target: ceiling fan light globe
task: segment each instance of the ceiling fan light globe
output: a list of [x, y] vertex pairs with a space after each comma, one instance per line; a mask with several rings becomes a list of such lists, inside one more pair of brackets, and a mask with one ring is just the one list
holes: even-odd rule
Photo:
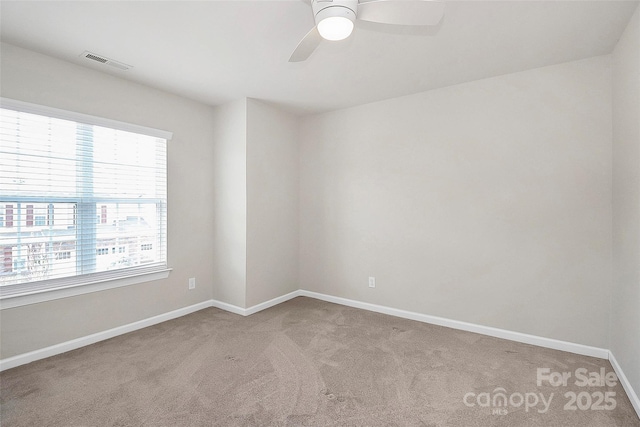
[[354, 28], [354, 22], [356, 18], [355, 10], [343, 5], [331, 5], [334, 3], [321, 3], [313, 2], [317, 5], [322, 5], [329, 4], [316, 12], [315, 16], [316, 26], [321, 37], [327, 40], [336, 41], [345, 39], [351, 34]]
[[353, 22], [349, 18], [338, 16], [332, 16], [324, 19], [318, 23], [317, 27], [320, 34], [324, 39], [332, 41], [337, 41], [345, 39], [352, 33], [354, 26]]

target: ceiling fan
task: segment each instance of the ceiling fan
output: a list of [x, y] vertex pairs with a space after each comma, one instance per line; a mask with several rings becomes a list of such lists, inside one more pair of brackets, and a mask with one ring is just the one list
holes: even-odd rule
[[351, 34], [356, 19], [366, 21], [385, 24], [419, 26], [438, 24], [444, 13], [444, 2], [437, 0], [311, 0], [311, 4], [316, 26], [309, 31], [299, 43], [288, 62], [300, 62], [306, 60], [314, 51], [323, 39], [334, 41], [346, 39]]

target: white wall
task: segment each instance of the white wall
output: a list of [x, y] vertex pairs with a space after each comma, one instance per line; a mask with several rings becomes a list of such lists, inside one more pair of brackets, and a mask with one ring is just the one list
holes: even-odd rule
[[[306, 118], [301, 127], [300, 172], [300, 288], [412, 311], [600, 347], [607, 347], [608, 303], [611, 280], [611, 95], [610, 56], [606, 56], [482, 80]], [[376, 276], [376, 289], [367, 287], [367, 276]]]
[[613, 53], [613, 274], [613, 282], [611, 306], [610, 348], [626, 375], [636, 393], [640, 393], [640, 9], [637, 9]]
[[247, 169], [246, 165], [247, 145], [247, 99], [242, 99], [216, 108], [214, 124], [215, 131], [214, 158], [212, 164], [207, 166], [213, 172], [213, 179], [206, 183], [213, 187], [215, 201], [210, 219], [213, 223], [213, 233], [210, 237], [215, 252], [210, 260], [214, 266], [213, 286], [212, 293], [214, 299], [244, 308], [246, 297], [246, 240], [247, 202], [246, 179]]
[[248, 117], [247, 140], [247, 275], [246, 306], [249, 307], [283, 295], [298, 289], [298, 131], [297, 118], [274, 107], [249, 98], [247, 113]]
[[[6, 44], [2, 44], [0, 61], [0, 96], [166, 130], [173, 132], [173, 140], [168, 143], [168, 262], [173, 271], [168, 279], [145, 283], [38, 304], [2, 310], [0, 332], [2, 339], [0, 358], [6, 358], [137, 321], [210, 299], [212, 295], [211, 289], [213, 246], [210, 239], [213, 233], [211, 218], [214, 202], [212, 189], [213, 133], [213, 109], [187, 99]], [[195, 290], [188, 291], [188, 277], [196, 277], [198, 284]]]

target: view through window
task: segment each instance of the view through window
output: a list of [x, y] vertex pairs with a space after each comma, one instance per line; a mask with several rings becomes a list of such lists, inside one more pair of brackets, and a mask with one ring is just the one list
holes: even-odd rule
[[0, 224], [0, 286], [5, 290], [9, 287], [16, 289], [35, 282], [50, 281], [52, 287], [65, 286], [65, 278], [89, 277], [98, 273], [119, 275], [144, 267], [166, 267], [166, 139], [153, 136], [4, 108], [0, 109]]

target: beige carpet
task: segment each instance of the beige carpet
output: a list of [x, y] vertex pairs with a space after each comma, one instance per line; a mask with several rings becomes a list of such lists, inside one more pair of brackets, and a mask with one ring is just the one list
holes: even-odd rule
[[[541, 348], [359, 310], [301, 297], [245, 318], [213, 308], [1, 373], [1, 426], [336, 426], [640, 426], [640, 422], [621, 386], [575, 385], [577, 368], [587, 373], [613, 372], [608, 361]], [[549, 368], [551, 372], [571, 372], [566, 385], [537, 384], [537, 368]], [[501, 391], [507, 398], [506, 405], [499, 406]], [[576, 403], [569, 401], [575, 392]]]

